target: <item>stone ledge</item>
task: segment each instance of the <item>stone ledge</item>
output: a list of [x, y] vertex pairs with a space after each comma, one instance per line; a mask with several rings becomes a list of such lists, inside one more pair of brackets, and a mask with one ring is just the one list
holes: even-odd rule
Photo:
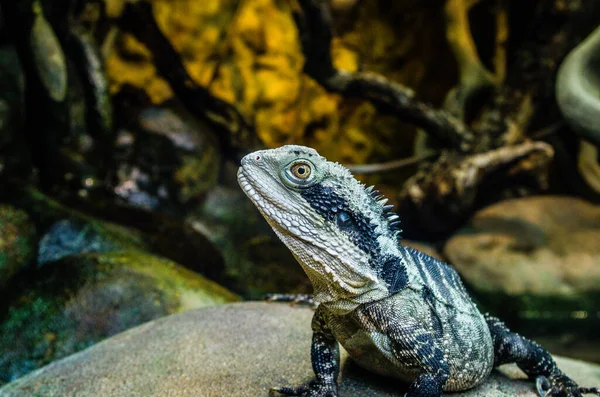
[[[95, 396], [111, 397], [162, 396], [179, 397], [242, 396], [267, 396], [269, 387], [281, 385], [296, 385], [310, 380], [313, 376], [309, 357], [311, 310], [277, 303], [245, 302], [195, 310], [169, 316], [145, 324], [122, 333], [78, 353], [40, 369], [0, 389], [0, 397], [42, 396], [46, 397]], [[375, 376], [359, 368], [343, 352], [340, 394], [344, 396], [384, 397], [402, 396], [407, 387], [391, 379]], [[485, 383], [476, 389], [451, 395], [496, 397], [503, 396], [536, 396], [534, 383], [523, 380], [524, 376], [515, 366], [509, 365], [493, 373]], [[600, 386], [600, 366], [558, 357], [557, 361], [563, 370], [584, 386]]]

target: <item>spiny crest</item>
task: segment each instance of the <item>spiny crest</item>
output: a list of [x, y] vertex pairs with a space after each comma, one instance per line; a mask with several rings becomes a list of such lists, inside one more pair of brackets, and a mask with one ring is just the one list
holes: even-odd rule
[[328, 165], [328, 170], [331, 175], [339, 178], [349, 180], [353, 180], [358, 183], [351, 172], [348, 169], [338, 162], [328, 161], [323, 157], [322, 158], [323, 162]]
[[374, 189], [374, 185], [365, 188], [366, 193], [373, 199], [374, 199], [377, 204], [381, 206], [382, 212], [383, 217], [387, 220], [389, 229], [397, 238], [402, 231], [400, 228], [400, 217], [396, 213], [392, 211], [394, 205], [386, 205], [388, 199], [383, 196], [378, 190]]
[[389, 230], [397, 239], [402, 231], [400, 228], [400, 217], [392, 211], [394, 205], [386, 205], [388, 201], [381, 193], [372, 186], [365, 188], [363, 184], [356, 180], [350, 171], [345, 167], [339, 163], [326, 161], [329, 166], [329, 172], [337, 178], [344, 179], [350, 183], [346, 186], [349, 190], [347, 193], [351, 195], [358, 194], [363, 188], [367, 195], [367, 197], [373, 199], [375, 205], [380, 207], [382, 217], [387, 221]]

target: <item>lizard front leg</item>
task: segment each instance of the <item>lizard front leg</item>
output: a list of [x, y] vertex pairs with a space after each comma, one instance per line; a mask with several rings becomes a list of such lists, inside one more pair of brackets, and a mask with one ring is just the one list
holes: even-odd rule
[[410, 363], [421, 371], [420, 373], [410, 386], [404, 397], [438, 397], [442, 395], [443, 389], [449, 377], [449, 368], [442, 351], [438, 346], [437, 342], [429, 332], [422, 328], [412, 328], [409, 332], [402, 332], [402, 328], [398, 328], [388, 334], [392, 341], [392, 348], [394, 356], [400, 361]]
[[439, 340], [433, 332], [427, 328], [428, 320], [417, 316], [411, 316], [395, 317], [393, 312], [383, 304], [377, 302], [363, 308], [359, 311], [360, 321], [367, 329], [372, 329], [387, 337], [387, 342], [382, 342], [381, 351], [390, 351], [394, 361], [411, 372], [418, 372], [418, 374], [406, 393], [404, 397], [440, 397], [450, 376], [449, 365], [440, 346]]
[[590, 393], [600, 396], [600, 388], [582, 388], [559, 369], [549, 352], [536, 343], [510, 331], [498, 318], [485, 314], [485, 318], [493, 340], [495, 357], [494, 366], [514, 362], [527, 374], [530, 379], [536, 379], [538, 394], [543, 397], [550, 396], [578, 397]]
[[294, 387], [284, 387], [270, 389], [283, 395], [307, 397], [338, 397], [338, 391], [337, 378], [339, 371], [339, 348], [337, 340], [334, 337], [325, 320], [325, 313], [323, 308], [318, 307], [313, 317], [312, 324], [313, 334], [311, 348], [311, 360], [316, 379], [306, 386]]

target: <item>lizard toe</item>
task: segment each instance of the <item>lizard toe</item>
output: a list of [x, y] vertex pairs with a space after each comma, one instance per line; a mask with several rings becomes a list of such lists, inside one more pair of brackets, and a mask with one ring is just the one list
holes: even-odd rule
[[271, 393], [277, 393], [281, 395], [291, 396], [308, 397], [338, 397], [338, 392], [328, 385], [321, 383], [317, 382], [313, 382], [307, 386], [291, 387], [280, 387], [270, 388], [270, 395], [272, 395]]
[[299, 386], [301, 387], [274, 387], [269, 390], [269, 395], [280, 394], [280, 395], [293, 396], [301, 396], [308, 391], [310, 389], [304, 386]]
[[551, 396], [552, 394], [552, 386], [550, 382], [547, 377], [543, 376], [538, 376], [536, 379], [536, 386], [538, 394], [540, 397], [544, 397]]
[[562, 373], [550, 375], [550, 377], [540, 376], [536, 377], [536, 386], [539, 396], [544, 397], [550, 396], [569, 397], [583, 397], [583, 394], [593, 394], [600, 395], [600, 392], [595, 388], [582, 388], [577, 385], [578, 384]]

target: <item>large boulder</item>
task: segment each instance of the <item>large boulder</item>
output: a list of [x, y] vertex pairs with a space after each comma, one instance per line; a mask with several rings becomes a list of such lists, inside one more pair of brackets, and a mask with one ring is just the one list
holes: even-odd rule
[[191, 271], [169, 260], [135, 251], [85, 254], [65, 257], [61, 261], [46, 264], [29, 277], [23, 277], [20, 284], [11, 289], [12, 293], [3, 304], [7, 304], [8, 309], [0, 318], [0, 380], [6, 381], [15, 379], [52, 361], [82, 350], [103, 339], [135, 326], [166, 315], [200, 307], [215, 305], [238, 300], [237, 295]]
[[502, 292], [510, 295], [525, 294], [570, 296], [577, 293], [600, 292], [600, 206], [572, 197], [540, 196], [503, 201], [479, 211], [470, 221], [468, 226], [461, 230], [447, 242], [444, 252], [467, 281], [478, 289], [493, 292]]
[[22, 268], [33, 263], [35, 259], [36, 249], [36, 236], [35, 227], [25, 212], [6, 205], [0, 205], [0, 292], [8, 284], [13, 276]]
[[[588, 359], [598, 360], [597, 332], [600, 326], [600, 318], [595, 315], [600, 309], [600, 206], [573, 197], [551, 196], [538, 196], [504, 201], [481, 210], [469, 221], [468, 225], [450, 238], [444, 249], [445, 255], [456, 268], [472, 290], [484, 308], [520, 327], [519, 331], [536, 337], [545, 334], [554, 334], [553, 339], [562, 341], [555, 347], [555, 351]], [[590, 350], [590, 343], [596, 345]]]
[[[106, 397], [196, 396], [210, 397], [232, 396], [247, 397], [268, 396], [269, 387], [285, 385], [298, 385], [313, 378], [310, 361], [311, 319], [313, 313], [310, 309], [290, 306], [286, 304], [249, 302], [191, 311], [157, 320], [120, 334], [79, 353], [45, 367], [0, 389], [0, 397], [102, 396]], [[402, 396], [407, 387], [392, 379], [373, 375], [354, 364], [342, 349], [341, 396], [383, 397]], [[484, 396], [490, 397], [537, 396], [534, 383], [524, 380], [524, 375], [512, 364], [492, 373], [483, 385], [459, 395], [467, 397]], [[582, 385], [600, 385], [600, 366], [558, 357], [560, 367]]]

